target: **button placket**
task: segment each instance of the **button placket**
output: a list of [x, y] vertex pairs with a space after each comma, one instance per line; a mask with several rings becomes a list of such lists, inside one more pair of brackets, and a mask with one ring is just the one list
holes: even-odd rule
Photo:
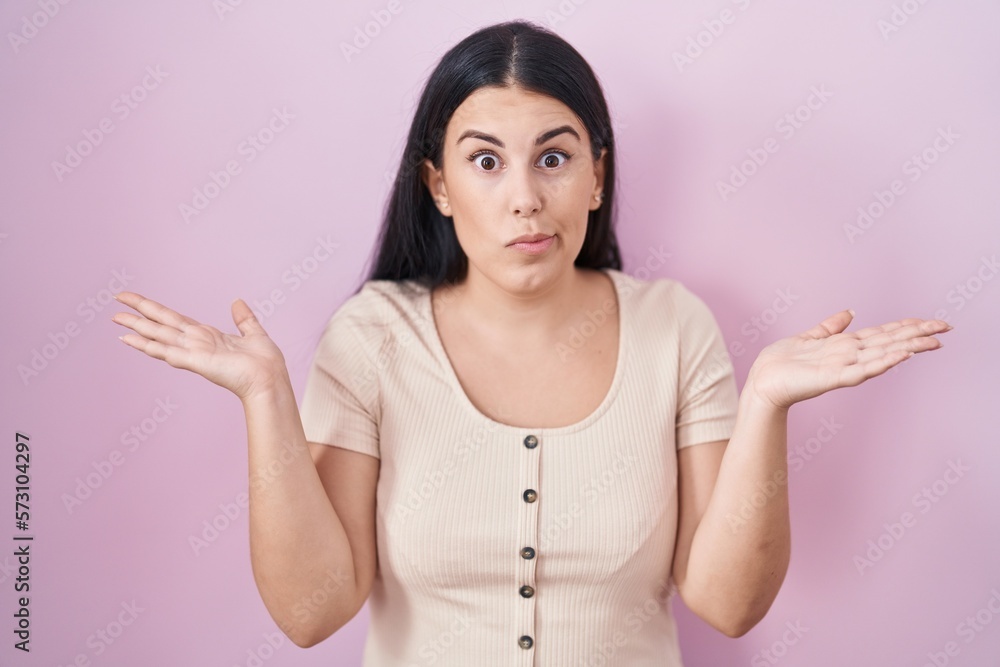
[[518, 559], [518, 579], [510, 595], [516, 595], [520, 634], [515, 638], [519, 647], [524, 650], [524, 660], [522, 664], [526, 667], [534, 664], [532, 649], [537, 638], [535, 634], [535, 610], [536, 590], [535, 571], [538, 555], [538, 512], [540, 495], [539, 480], [540, 449], [541, 439], [537, 433], [525, 433], [519, 442], [523, 463], [521, 467], [521, 496], [518, 500], [520, 522], [519, 548], [510, 557]]

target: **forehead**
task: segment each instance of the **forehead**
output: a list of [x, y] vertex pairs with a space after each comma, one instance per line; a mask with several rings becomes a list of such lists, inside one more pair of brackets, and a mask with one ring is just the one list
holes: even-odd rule
[[451, 142], [463, 131], [471, 128], [499, 135], [499, 139], [519, 137], [533, 138], [540, 132], [555, 125], [571, 125], [580, 132], [581, 137], [585, 136], [585, 130], [574, 112], [562, 102], [552, 97], [515, 87], [482, 87], [470, 94], [455, 111], [449, 122], [446, 134]]

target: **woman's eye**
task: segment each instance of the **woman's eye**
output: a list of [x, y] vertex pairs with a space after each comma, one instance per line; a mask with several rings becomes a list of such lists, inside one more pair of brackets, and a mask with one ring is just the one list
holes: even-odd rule
[[567, 154], [561, 151], [551, 151], [543, 155], [541, 163], [545, 166], [551, 168], [559, 167], [566, 162], [570, 158]]
[[497, 160], [495, 156], [490, 153], [477, 153], [470, 157], [469, 159], [478, 165], [482, 169], [486, 171], [493, 171], [497, 165]]

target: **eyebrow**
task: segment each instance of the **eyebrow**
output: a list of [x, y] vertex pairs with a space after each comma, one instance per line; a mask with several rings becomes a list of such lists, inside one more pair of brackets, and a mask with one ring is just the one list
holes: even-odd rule
[[[568, 125], [564, 125], [544, 132], [536, 138], [534, 144], [537, 146], [542, 144], [554, 137], [564, 133], [572, 134], [578, 141], [581, 140], [580, 136], [573, 128]], [[505, 148], [505, 144], [499, 139], [479, 130], [470, 129], [463, 132], [456, 142], [456, 144], [467, 138], [474, 138], [483, 140], [496, 145], [501, 148]]]

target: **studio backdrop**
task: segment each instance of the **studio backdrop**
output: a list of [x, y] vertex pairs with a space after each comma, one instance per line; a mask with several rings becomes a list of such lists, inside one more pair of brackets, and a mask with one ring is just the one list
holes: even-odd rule
[[[740, 639], [727, 638], [672, 599], [686, 666], [988, 665], [1000, 660], [1000, 451], [996, 434], [1000, 268], [999, 4], [983, 1], [849, 0], [836, 3], [744, 0], [681, 2], [367, 0], [349, 3], [216, 0], [165, 2], [13, 0], [0, 5], [0, 90], [0, 269], [2, 292], [0, 505], [7, 507], [0, 534], [1, 665], [359, 666], [369, 608], [320, 645], [299, 649], [278, 630], [255, 587], [249, 559], [247, 433], [241, 404], [231, 392], [123, 345], [112, 314], [130, 310], [111, 298], [122, 289], [136, 292], [233, 334], [230, 302], [243, 297], [284, 354], [298, 399], [323, 326], [363, 279], [420, 90], [442, 53], [479, 27], [520, 17], [550, 28], [575, 46], [594, 68], [610, 104], [618, 153], [617, 227], [625, 272], [642, 280], [677, 279], [708, 304], [721, 326], [740, 389], [759, 350], [846, 307], [857, 311], [850, 330], [908, 317], [945, 319], [955, 327], [939, 352], [919, 355], [878, 378], [798, 404], [789, 411], [787, 480], [792, 522], [792, 558], [785, 582], [767, 617]], [[616, 664], [611, 647], [591, 664]]]

